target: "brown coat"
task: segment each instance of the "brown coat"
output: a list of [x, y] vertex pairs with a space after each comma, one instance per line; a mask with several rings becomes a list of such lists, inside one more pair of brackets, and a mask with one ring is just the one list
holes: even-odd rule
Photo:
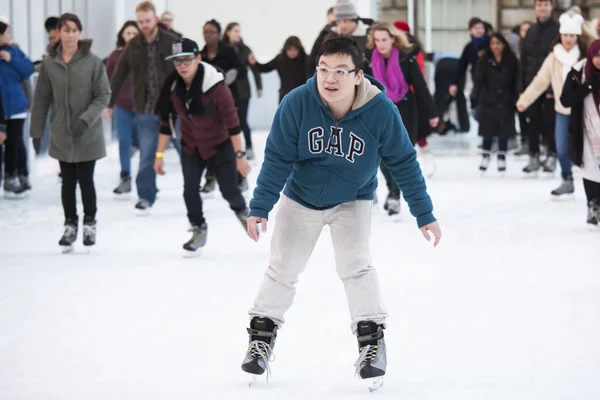
[[[128, 43], [119, 59], [118, 63], [111, 80], [112, 95], [108, 107], [113, 108], [116, 103], [121, 89], [130, 72], [133, 78], [133, 97], [134, 111], [140, 114], [144, 114], [146, 103], [146, 85], [148, 61], [146, 42], [144, 36], [140, 34]], [[174, 71], [174, 67], [172, 61], [166, 61], [165, 58], [172, 54], [172, 43], [180, 38], [160, 29], [158, 39], [158, 48], [156, 54], [156, 62], [159, 80], [159, 85], [162, 85], [166, 77]]]

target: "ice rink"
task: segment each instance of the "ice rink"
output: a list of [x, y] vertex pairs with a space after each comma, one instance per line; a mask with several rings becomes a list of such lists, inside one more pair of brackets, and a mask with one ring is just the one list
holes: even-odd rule
[[[326, 228], [300, 281], [295, 305], [287, 315], [287, 323], [279, 332], [270, 381], [248, 388], [240, 365], [247, 347], [247, 313], [268, 262], [270, 233], [254, 244], [246, 235], [218, 193], [204, 202], [209, 230], [207, 245], [201, 258], [182, 259], [181, 245], [190, 238], [182, 195], [182, 178], [175, 151], [167, 152], [167, 175], [159, 178], [159, 198], [150, 217], [136, 217], [133, 206], [136, 198], [118, 201], [112, 195], [120, 171], [115, 147], [97, 166], [98, 244], [89, 255], [83, 253], [81, 243], [74, 254], [62, 255], [58, 245], [63, 221], [56, 161], [36, 160], [30, 195], [25, 201], [0, 200], [0, 400], [262, 399], [348, 399], [371, 398], [420, 400], [592, 400], [600, 397], [600, 231], [585, 226], [586, 202], [580, 178], [577, 173], [575, 202], [552, 202], [549, 194], [559, 183], [559, 172], [553, 179], [523, 179], [521, 170], [526, 160], [509, 156], [507, 177], [498, 177], [494, 162], [488, 176], [480, 177], [478, 155], [437, 157], [437, 174], [427, 182], [444, 236], [437, 250], [423, 239], [404, 202], [400, 221], [394, 223], [377, 204], [373, 214], [372, 251], [389, 312], [389, 326], [385, 332], [388, 349], [388, 368], [385, 385], [377, 393], [369, 394], [365, 383], [354, 377], [354, 362], [359, 355], [355, 338], [351, 333], [343, 286], [336, 276], [329, 232]], [[266, 133], [255, 133], [257, 157], [250, 179], [252, 187], [259, 170]], [[385, 199], [386, 188], [379, 186], [379, 199]]]

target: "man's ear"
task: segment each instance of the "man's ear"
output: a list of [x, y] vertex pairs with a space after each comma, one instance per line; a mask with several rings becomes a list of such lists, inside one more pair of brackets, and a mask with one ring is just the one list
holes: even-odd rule
[[355, 82], [356, 87], [357, 86], [361, 85], [364, 78], [364, 72], [362, 69], [356, 72]]

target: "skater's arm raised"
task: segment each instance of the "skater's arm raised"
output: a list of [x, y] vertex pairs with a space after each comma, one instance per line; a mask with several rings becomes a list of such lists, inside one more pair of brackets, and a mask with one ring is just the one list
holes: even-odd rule
[[411, 214], [417, 219], [418, 228], [421, 228], [436, 221], [432, 213], [433, 209], [432, 202], [427, 192], [425, 180], [419, 165], [417, 161], [416, 152], [410, 141], [408, 134], [401, 120], [400, 115], [396, 107], [393, 107], [393, 114], [382, 133], [381, 140], [381, 155], [383, 163], [389, 170], [400, 189], [409, 206]]
[[264, 154], [264, 161], [257, 179], [257, 183], [253, 198], [250, 202], [250, 216], [254, 216], [268, 219], [268, 215], [277, 201], [294, 164], [298, 158], [298, 142], [299, 130], [297, 124], [301, 116], [295, 115], [289, 95], [283, 100], [276, 113], [267, 141]]

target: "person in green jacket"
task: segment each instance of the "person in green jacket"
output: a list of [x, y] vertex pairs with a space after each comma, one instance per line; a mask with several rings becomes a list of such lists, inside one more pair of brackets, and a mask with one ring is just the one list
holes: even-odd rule
[[108, 79], [101, 59], [90, 52], [92, 41], [79, 39], [83, 28], [80, 20], [75, 14], [65, 13], [60, 18], [58, 24], [60, 41], [50, 48], [48, 56], [44, 58], [35, 90], [30, 125], [30, 133], [36, 153], [39, 153], [41, 139], [43, 135], [47, 116], [50, 111], [50, 140], [49, 155], [59, 161], [62, 177], [62, 201], [65, 217], [65, 231], [58, 245], [65, 247], [65, 252], [69, 252], [77, 238], [78, 228], [78, 218], [76, 206], [76, 187], [79, 182], [84, 209], [83, 230], [83, 242], [85, 246], [93, 246], [96, 240], [96, 195], [94, 183], [94, 170], [96, 161], [106, 156], [103, 128], [101, 116], [109, 101], [111, 93]]

